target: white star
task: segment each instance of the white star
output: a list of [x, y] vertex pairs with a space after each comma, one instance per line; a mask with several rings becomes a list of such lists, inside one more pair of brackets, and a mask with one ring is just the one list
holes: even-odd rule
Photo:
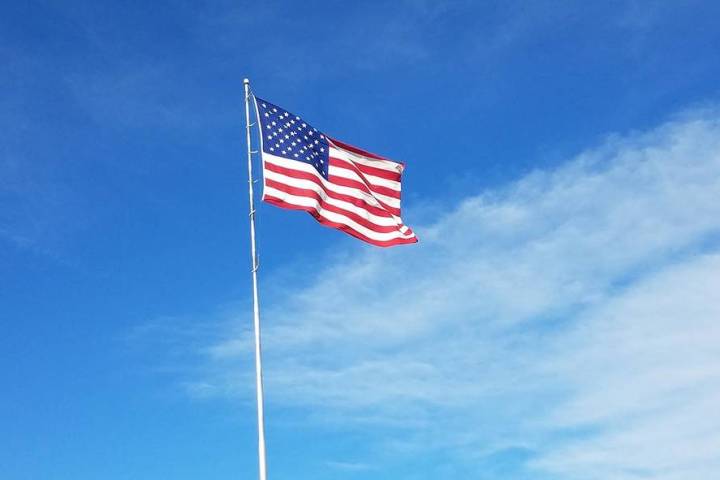
[[268, 106], [264, 103], [261, 104], [263, 108], [266, 108]]
[[279, 143], [282, 143], [280, 144], [284, 143], [284, 139], [281, 138], [279, 141]]
[[282, 154], [286, 154], [286, 151], [284, 150], [282, 150]]
[[314, 131], [310, 131], [309, 134], [310, 135], [312, 136], [314, 133]]
[[269, 114], [267, 112], [263, 115], [266, 117], [269, 117]]
[[273, 112], [277, 112], [277, 108], [273, 108], [272, 110]]
[[272, 139], [272, 135], [267, 135], [267, 139], [270, 140]]
[[270, 123], [274, 126], [276, 126], [276, 122], [274, 121], [273, 121]]
[[296, 158], [298, 158], [298, 154], [296, 153], [292, 155]]
[[307, 126], [306, 123], [302, 123], [302, 126], [303, 128]]
[[269, 148], [270, 151], [274, 151], [274, 148], [272, 147]]
[[284, 137], [287, 139], [289, 139], [289, 135], [287, 133]]

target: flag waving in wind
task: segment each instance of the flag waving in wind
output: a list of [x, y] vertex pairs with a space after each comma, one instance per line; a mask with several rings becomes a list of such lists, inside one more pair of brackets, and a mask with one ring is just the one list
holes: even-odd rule
[[255, 101], [261, 130], [261, 146], [263, 169], [263, 200], [279, 207], [307, 211], [321, 224], [340, 230], [373, 245], [385, 247], [418, 242], [414, 232], [402, 222], [400, 204], [402, 164], [333, 139], [314, 128], [301, 118], [269, 102], [255, 97]]

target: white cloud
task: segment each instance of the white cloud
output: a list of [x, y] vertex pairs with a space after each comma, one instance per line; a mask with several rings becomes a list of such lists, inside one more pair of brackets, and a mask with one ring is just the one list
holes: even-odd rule
[[80, 208], [77, 197], [72, 191], [56, 181], [54, 173], [51, 168], [45, 168], [28, 160], [24, 155], [19, 155], [14, 152], [3, 152], [5, 156], [0, 155], [0, 244], [7, 242], [16, 248], [26, 249], [36, 254], [44, 255], [66, 265], [73, 263], [58, 255], [58, 248], [63, 242], [63, 237], [73, 231], [82, 227], [82, 221], [69, 222], [68, 218]]
[[[503, 449], [521, 448], [532, 453], [527, 468], [565, 478], [590, 479], [601, 478], [706, 479], [720, 474], [715, 452], [720, 451], [720, 420], [715, 412], [720, 396], [720, 306], [715, 293], [720, 290], [720, 257], [714, 254], [720, 234], [720, 116], [713, 110], [683, 116], [648, 133], [608, 139], [601, 147], [585, 152], [555, 171], [534, 173], [507, 188], [467, 199], [429, 226], [417, 226], [422, 242], [416, 246], [386, 250], [365, 249], [333, 260], [308, 280], [307, 273], [318, 266], [304, 265], [302, 287], [265, 296], [264, 332], [267, 394], [270, 405], [300, 407], [329, 421], [340, 420], [347, 428], [367, 422], [404, 428], [407, 433], [393, 448], [450, 448], [466, 459], [480, 459]], [[198, 382], [204, 393], [236, 391], [237, 383], [226, 383], [233, 365], [250, 355], [247, 332], [217, 341], [203, 350], [208, 366]], [[252, 395], [250, 380], [240, 393]]]
[[720, 419], [716, 413], [720, 398], [720, 324], [720, 303], [716, 300], [720, 287], [720, 254], [696, 257], [655, 275], [579, 318], [575, 327], [558, 339], [550, 369], [572, 391], [544, 421], [552, 430], [589, 428], [592, 433], [580, 439], [558, 443], [553, 450], [543, 453], [535, 465], [572, 478], [593, 479], [619, 478], [688, 479], [714, 478], [720, 471]]
[[363, 463], [355, 462], [333, 461], [327, 461], [326, 464], [329, 467], [340, 470], [347, 471], [366, 471], [372, 469], [370, 465]]

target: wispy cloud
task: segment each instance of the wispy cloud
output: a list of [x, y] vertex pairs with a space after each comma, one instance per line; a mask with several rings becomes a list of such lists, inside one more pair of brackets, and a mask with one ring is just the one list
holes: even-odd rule
[[[715, 294], [720, 287], [720, 202], [720, 114], [710, 110], [689, 113], [649, 132], [611, 138], [553, 171], [538, 171], [503, 189], [468, 198], [424, 228], [418, 227], [424, 241], [416, 247], [380, 251], [368, 249], [338, 257], [320, 268], [303, 265], [304, 286], [265, 296], [265, 344], [268, 399], [275, 406], [304, 407], [310, 415], [322, 410], [325, 419], [353, 428], [369, 423], [403, 429], [402, 439], [387, 444], [398, 451], [449, 448], [465, 461], [476, 462], [500, 452], [518, 450], [524, 468], [565, 478], [633, 478], [676, 479], [710, 478], [720, 472], [715, 453], [720, 447], [720, 418], [713, 412], [720, 398], [720, 305]], [[213, 393], [251, 395], [252, 381], [238, 388], [237, 361], [250, 357], [250, 333], [233, 331], [199, 349], [204, 367], [194, 378], [205, 396]], [[300, 273], [282, 272], [287, 278]]]
[[556, 382], [566, 386], [571, 392], [542, 420], [550, 432], [586, 430], [586, 434], [574, 439], [557, 442], [552, 449], [545, 449], [534, 465], [569, 478], [597, 479], [616, 478], [690, 479], [713, 478], [720, 470], [720, 461], [716, 455], [720, 444], [720, 421], [714, 412], [720, 399], [720, 352], [717, 346], [720, 335], [720, 304], [715, 297], [720, 285], [720, 255], [701, 255], [669, 268], [640, 282], [579, 318], [575, 327], [556, 341], [553, 356], [544, 359], [549, 371], [557, 375]]
[[8, 152], [7, 156], [0, 158], [0, 241], [5, 241], [17, 248], [25, 249], [34, 253], [47, 256], [65, 264], [72, 263], [57, 255], [55, 249], [62, 241], [63, 234], [81, 227], [81, 220], [74, 225], [68, 225], [68, 217], [79, 208], [76, 196], [62, 185], [54, 181], [52, 173], [43, 170], [37, 166], [30, 164], [13, 152]]
[[335, 461], [327, 461], [326, 464], [329, 467], [340, 470], [347, 471], [357, 472], [362, 471], [366, 471], [372, 469], [371, 465], [364, 463], [355, 462]]
[[[83, 208], [77, 192], [60, 180], [63, 170], [53, 161], [57, 147], [55, 137], [60, 129], [54, 126], [47, 128], [47, 119], [55, 113], [50, 108], [46, 111], [39, 111], [34, 107], [38, 104], [53, 104], [42, 94], [34, 90], [39, 78], [43, 78], [43, 64], [40, 58], [24, 50], [2, 46], [0, 50], [0, 58], [8, 73], [0, 78], [0, 89], [10, 93], [0, 97], [0, 241], [25, 250], [48, 257], [67, 265], [73, 262], [62, 257], [58, 251], [66, 236], [84, 227], [86, 215], [79, 215]], [[53, 153], [44, 152], [45, 147]]]

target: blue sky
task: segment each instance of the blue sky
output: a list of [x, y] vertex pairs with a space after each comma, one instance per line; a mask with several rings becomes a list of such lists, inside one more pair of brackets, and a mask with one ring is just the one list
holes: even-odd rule
[[405, 162], [403, 218], [422, 239], [418, 245], [379, 250], [317, 224], [307, 215], [261, 205], [258, 218], [266, 377], [269, 476], [274, 479], [612, 479], [705, 480], [720, 475], [720, 350], [720, 282], [720, 58], [717, 2], [295, 2], [3, 2], [0, 6], [0, 272], [0, 461], [3, 479], [248, 479], [257, 475], [242, 81], [249, 76], [256, 92], [342, 140]]

